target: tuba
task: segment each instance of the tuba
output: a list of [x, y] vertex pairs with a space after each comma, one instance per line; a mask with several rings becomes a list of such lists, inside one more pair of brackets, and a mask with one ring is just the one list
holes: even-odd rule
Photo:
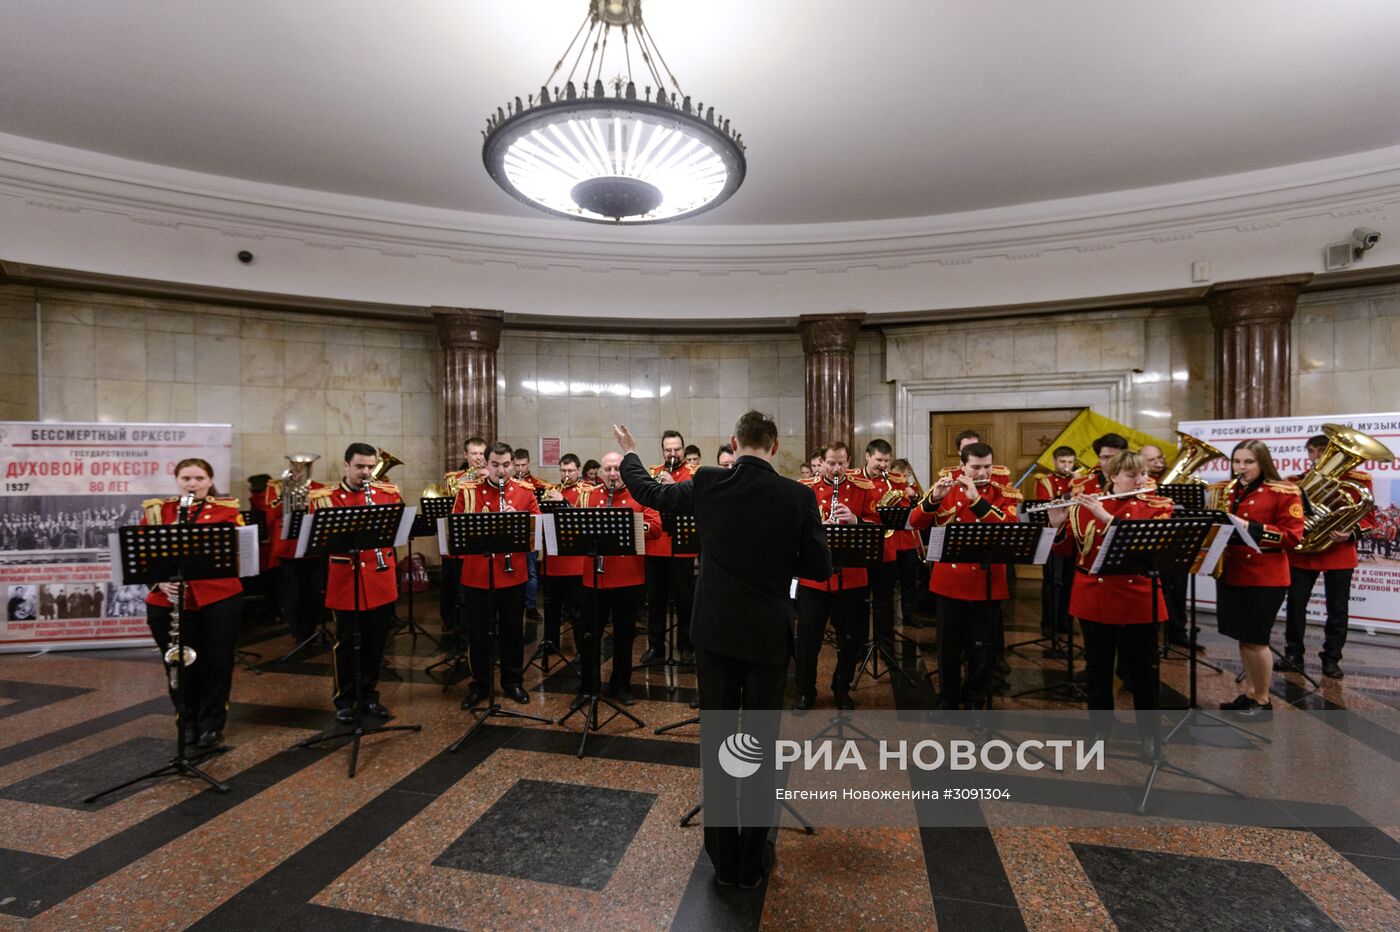
[[1332, 532], [1349, 533], [1374, 507], [1374, 497], [1364, 485], [1342, 477], [1364, 461], [1390, 461], [1395, 456], [1386, 446], [1370, 436], [1348, 427], [1336, 424], [1324, 424], [1321, 429], [1329, 441], [1319, 458], [1297, 482], [1312, 512], [1304, 520], [1305, 530], [1303, 539], [1295, 549], [1302, 553], [1318, 553], [1333, 545]]
[[1177, 455], [1157, 483], [1159, 487], [1164, 485], [1182, 483], [1205, 484], [1205, 481], [1194, 475], [1197, 470], [1213, 459], [1228, 459], [1225, 453], [1213, 446], [1188, 434], [1178, 431], [1177, 433], [1180, 443]]
[[451, 493], [445, 484], [436, 482], [430, 482], [425, 485], [422, 496], [424, 498], [442, 498], [449, 497]]
[[308, 496], [311, 480], [312, 464], [320, 458], [318, 454], [300, 453], [286, 456], [288, 467], [282, 474], [283, 485], [281, 498], [285, 509], [289, 513], [295, 511], [306, 512], [308, 505]]
[[379, 462], [374, 467], [370, 476], [370, 481], [383, 481], [388, 472], [396, 466], [404, 464], [401, 460], [386, 450], [380, 449], [378, 453]]

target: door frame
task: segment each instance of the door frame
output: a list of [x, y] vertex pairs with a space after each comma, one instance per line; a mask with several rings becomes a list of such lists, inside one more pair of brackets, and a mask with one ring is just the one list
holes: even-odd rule
[[899, 381], [896, 386], [895, 411], [895, 442], [897, 451], [912, 462], [921, 482], [930, 483], [930, 414], [988, 410], [1089, 407], [1121, 423], [1129, 423], [1133, 370], [1125, 369], [1107, 371], [965, 376]]

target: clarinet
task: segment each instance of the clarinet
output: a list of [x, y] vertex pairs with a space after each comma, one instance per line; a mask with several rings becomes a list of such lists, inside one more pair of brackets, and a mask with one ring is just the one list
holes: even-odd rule
[[[182, 645], [180, 634], [180, 607], [183, 600], [185, 584], [182, 578], [178, 584], [177, 595], [172, 604], [170, 634], [170, 646], [164, 654], [164, 659], [167, 665], [170, 687], [173, 691], [178, 688], [178, 670], [181, 665], [192, 665], [196, 659], [195, 649]], [[193, 495], [188, 493], [180, 497], [177, 515], [177, 523], [187, 523], [188, 511], [194, 503]]]
[[[376, 567], [376, 572], [386, 572], [389, 568], [381, 550], [377, 548], [375, 549]], [[364, 480], [363, 489], [366, 505], [371, 506], [375, 504], [372, 495], [372, 489], [371, 480]]]
[[834, 477], [832, 483], [832, 487], [831, 496], [828, 505], [828, 509], [827, 522], [833, 524], [839, 523], [835, 519], [834, 508], [838, 502], [839, 490], [839, 486], [845, 477]]
[[[595, 577], [604, 573], [604, 557], [598, 554], [595, 558]], [[609, 508], [613, 508], [613, 501], [615, 494], [615, 489], [609, 486], [607, 489], [607, 500], [604, 507]]]
[[[499, 512], [503, 512], [506, 501], [506, 479], [498, 483], [493, 483], [496, 487], [500, 496]], [[506, 574], [513, 574], [512, 557], [512, 553], [508, 552], [504, 555], [504, 562], [503, 569]]]

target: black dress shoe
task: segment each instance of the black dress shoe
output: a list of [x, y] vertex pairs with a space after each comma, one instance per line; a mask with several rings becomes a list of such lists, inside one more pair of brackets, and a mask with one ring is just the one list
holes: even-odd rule
[[183, 738], [186, 745], [193, 745], [197, 742], [198, 736], [198, 729], [194, 726], [187, 726], [183, 728]]
[[1002, 656], [998, 656], [993, 659], [991, 666], [994, 672], [1003, 676], [1009, 675], [1011, 668], [1009, 664]]
[[1274, 670], [1284, 672], [1296, 672], [1301, 673], [1304, 669], [1304, 659], [1302, 655], [1290, 653], [1274, 660], [1273, 667]]
[[487, 699], [487, 690], [483, 687], [474, 683], [468, 690], [461, 704], [461, 708], [466, 709], [479, 705]]
[[695, 663], [695, 653], [693, 648], [685, 648], [680, 651], [680, 662], [686, 664], [691, 664]]
[[525, 617], [531, 621], [540, 622], [542, 617], [536, 608], [528, 608], [525, 613]]
[[1322, 671], [1325, 677], [1341, 680], [1344, 676], [1344, 673], [1337, 660], [1325, 658], [1322, 661]]
[[1161, 758], [1162, 754], [1161, 740], [1160, 736], [1142, 736], [1141, 743], [1142, 754], [1145, 759], [1154, 761]]
[[522, 686], [517, 685], [508, 687], [504, 690], [506, 696], [518, 704], [527, 705], [530, 701], [529, 695]]
[[1220, 704], [1219, 709], [1227, 711], [1237, 711], [1246, 708], [1252, 701], [1247, 695], [1241, 694], [1234, 700]]
[[815, 698], [800, 694], [794, 703], [793, 710], [797, 712], [805, 712], [810, 710], [815, 705]]
[[222, 733], [214, 730], [210, 730], [202, 733], [198, 736], [197, 747], [200, 749], [211, 749], [216, 747], [221, 743], [222, 737]]
[[355, 719], [354, 709], [350, 707], [337, 708], [335, 715], [336, 721], [343, 724], [353, 723]]
[[635, 705], [636, 701], [635, 697], [629, 689], [625, 688], [614, 689], [614, 699], [620, 704], [624, 706], [631, 706]]
[[664, 652], [655, 648], [650, 648], [641, 655], [638, 662], [643, 665], [658, 662], [664, 659]]
[[365, 711], [367, 715], [379, 718], [386, 719], [393, 718], [392, 714], [388, 708], [376, 701], [372, 701], [365, 705]]
[[1247, 699], [1247, 704], [1236, 711], [1238, 715], [1247, 718], [1258, 717], [1272, 713], [1272, 705], [1271, 700], [1261, 704], [1252, 699]]
[[700, 707], [700, 701], [697, 696], [692, 698], [689, 702], [689, 708], [693, 710], [698, 710]]
[[837, 709], [843, 711], [850, 711], [855, 709], [856, 705], [848, 693], [834, 693], [835, 704]]

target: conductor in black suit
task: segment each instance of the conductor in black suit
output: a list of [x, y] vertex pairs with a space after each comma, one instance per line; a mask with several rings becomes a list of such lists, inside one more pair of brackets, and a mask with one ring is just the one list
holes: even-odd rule
[[[694, 515], [700, 541], [700, 556], [691, 623], [700, 706], [702, 711], [773, 710], [772, 723], [782, 708], [793, 637], [790, 586], [795, 577], [826, 579], [833, 572], [814, 493], [798, 482], [778, 475], [770, 462], [778, 448], [778, 430], [773, 418], [752, 410], [739, 417], [730, 442], [737, 454], [734, 468], [703, 467], [688, 481], [665, 485], [657, 484], [635, 452], [635, 441], [624, 425], [613, 427], [624, 458], [620, 467], [623, 481], [636, 501], [661, 512]], [[771, 863], [770, 824], [746, 824], [743, 828], [711, 826], [706, 818], [705, 845], [720, 883], [756, 887]], [[725, 737], [738, 729], [737, 716], [702, 715], [702, 730], [719, 727]], [[722, 799], [708, 801], [714, 816]], [[772, 787], [766, 796], [771, 814]], [[745, 730], [755, 730], [747, 718]]]

